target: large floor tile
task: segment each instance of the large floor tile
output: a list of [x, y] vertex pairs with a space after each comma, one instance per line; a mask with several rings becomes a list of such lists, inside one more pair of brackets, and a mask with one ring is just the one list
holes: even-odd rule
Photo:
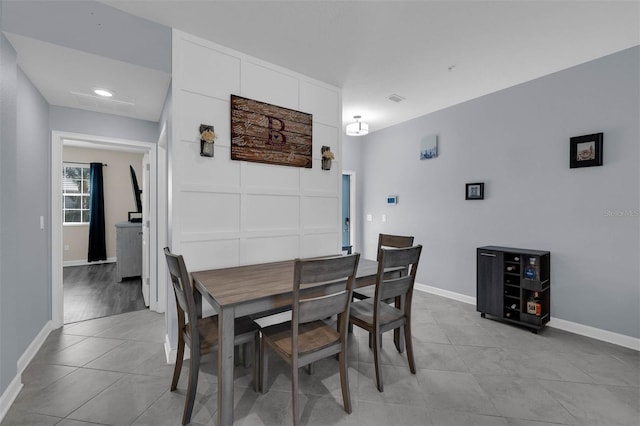
[[51, 354], [47, 358], [47, 363], [54, 364], [81, 367], [103, 355], [123, 343], [123, 341], [118, 339], [107, 339], [94, 337], [90, 337], [79, 342], [60, 351]]
[[627, 399], [619, 397], [606, 386], [591, 384], [559, 382], [555, 381], [540, 381], [542, 388], [558, 401], [577, 419], [580, 425], [638, 425], [640, 420], [640, 412], [637, 405], [633, 406]]
[[133, 373], [139, 373], [141, 368], [159, 353], [162, 351], [162, 345], [145, 342], [133, 341], [127, 341], [117, 347], [85, 365], [86, 368]]
[[[360, 402], [358, 407], [357, 418], [358, 424], [364, 426], [385, 426], [389, 425], [418, 426], [428, 426], [432, 424], [430, 420], [430, 415], [427, 409], [423, 406], [405, 406], [393, 404], [384, 404], [368, 402]], [[312, 424], [325, 424], [319, 421]]]
[[435, 410], [430, 412], [433, 426], [463, 426], [467, 425], [480, 426], [507, 426], [507, 422], [504, 418], [497, 416], [491, 416], [473, 413], [457, 411], [447, 411]]
[[48, 386], [37, 391], [29, 398], [17, 399], [13, 406], [19, 409], [26, 411], [58, 417], [65, 417], [83, 405], [104, 390], [124, 376], [120, 373], [83, 369], [78, 369]]
[[1, 426], [52, 426], [58, 424], [62, 418], [43, 415], [19, 410], [12, 407], [0, 423]]
[[135, 375], [127, 375], [73, 412], [68, 417], [75, 420], [88, 421], [105, 424], [116, 425], [129, 425], [145, 411], [166, 391], [167, 387], [166, 381], [158, 377]]
[[414, 406], [424, 406], [424, 397], [417, 379], [417, 376], [411, 373], [408, 367], [398, 367], [390, 365], [382, 365], [382, 372], [384, 392], [379, 392], [376, 385], [374, 364], [359, 363], [358, 370], [358, 384], [356, 397], [359, 401], [376, 402], [391, 404]]
[[414, 356], [417, 369], [423, 369], [447, 371], [467, 372], [468, 368], [460, 355], [454, 346], [448, 344], [428, 343], [414, 338]]
[[431, 410], [456, 411], [460, 411], [495, 416], [499, 414], [489, 397], [479, 385], [476, 379], [473, 375], [468, 373], [433, 371], [429, 370], [419, 370], [418, 377], [427, 407]]
[[491, 400], [501, 415], [506, 417], [566, 424], [578, 424], [567, 410], [534, 379], [527, 379], [499, 376], [478, 376], [478, 381], [482, 389], [490, 396]]
[[607, 354], [586, 354], [575, 355], [567, 357], [570, 362], [591, 377], [593, 382], [599, 384], [619, 385], [640, 387], [640, 365], [627, 362], [617, 357]]

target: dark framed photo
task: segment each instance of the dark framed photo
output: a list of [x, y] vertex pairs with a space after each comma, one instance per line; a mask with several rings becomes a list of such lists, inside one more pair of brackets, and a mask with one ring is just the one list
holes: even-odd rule
[[597, 133], [595, 134], [587, 135], [570, 138], [570, 168], [574, 168], [596, 166], [601, 166], [603, 163], [603, 133]]
[[480, 200], [484, 199], [484, 183], [466, 183], [465, 198], [467, 200]]

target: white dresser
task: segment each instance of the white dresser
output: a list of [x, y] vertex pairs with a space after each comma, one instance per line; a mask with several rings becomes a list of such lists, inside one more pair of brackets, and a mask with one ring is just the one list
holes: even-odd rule
[[116, 279], [119, 283], [124, 278], [141, 276], [142, 272], [142, 223], [120, 222], [115, 224], [116, 230], [116, 248], [117, 262]]

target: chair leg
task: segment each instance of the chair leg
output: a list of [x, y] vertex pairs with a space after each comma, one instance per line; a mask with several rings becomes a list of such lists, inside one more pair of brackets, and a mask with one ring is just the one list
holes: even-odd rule
[[239, 346], [235, 345], [234, 346], [234, 366], [238, 366], [242, 364], [243, 362], [243, 352]]
[[299, 424], [299, 411], [298, 388], [299, 369], [296, 362], [291, 363], [292, 371], [292, 403], [293, 425], [296, 426]]
[[170, 391], [175, 391], [177, 387], [182, 367], [184, 355], [185, 343], [184, 339], [180, 335], [179, 338], [177, 349], [176, 359], [172, 381], [171, 388], [170, 386]]
[[415, 362], [414, 358], [411, 331], [410, 322], [408, 320], [404, 327], [405, 342], [407, 351], [407, 356], [410, 369], [412, 374], [416, 374]]
[[186, 398], [182, 422], [183, 425], [190, 423], [196, 395], [200, 360], [200, 354], [192, 349], [189, 370], [189, 379]]
[[379, 340], [381, 340], [381, 334], [373, 332], [373, 343], [374, 359], [376, 379], [377, 387], [380, 393], [384, 391], [383, 386], [381, 366], [380, 351], [380, 344]]
[[346, 349], [339, 352], [340, 374], [341, 384], [343, 400], [344, 409], [347, 413], [351, 414], [352, 410], [350, 399], [349, 385], [348, 372]]
[[253, 352], [253, 383], [255, 392], [261, 392], [260, 373], [259, 367], [260, 361], [260, 339], [259, 332], [254, 333]]
[[259, 373], [260, 377], [259, 382], [259, 386], [260, 392], [264, 394], [265, 392], [268, 380], [267, 373], [268, 367], [267, 369], [268, 363], [268, 353], [264, 338], [261, 340], [260, 349], [260, 362]]

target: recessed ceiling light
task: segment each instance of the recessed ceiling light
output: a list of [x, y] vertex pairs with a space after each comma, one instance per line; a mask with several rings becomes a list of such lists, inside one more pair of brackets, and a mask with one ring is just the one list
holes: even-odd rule
[[94, 93], [100, 96], [105, 97], [112, 97], [114, 93], [106, 89], [100, 88], [96, 88], [95, 90], [94, 88]]

